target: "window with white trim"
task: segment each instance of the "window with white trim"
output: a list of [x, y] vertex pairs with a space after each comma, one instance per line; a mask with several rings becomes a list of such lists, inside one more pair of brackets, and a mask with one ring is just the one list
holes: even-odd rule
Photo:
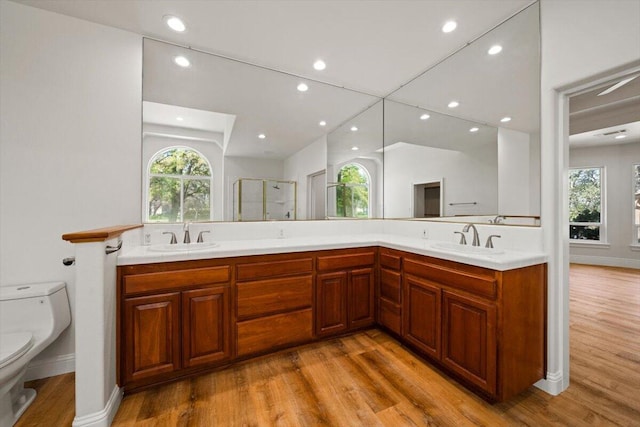
[[634, 245], [640, 245], [640, 164], [634, 164], [633, 167], [633, 183], [632, 187], [633, 191], [632, 197], [633, 203], [633, 216], [634, 222], [633, 237], [632, 241]]
[[569, 170], [569, 207], [570, 239], [577, 241], [596, 241], [605, 242], [605, 227], [603, 205], [604, 207], [604, 187], [603, 183], [604, 173], [604, 168], [600, 167], [595, 167], [591, 168], [573, 168]]
[[172, 147], [161, 150], [151, 158], [148, 166], [146, 194], [147, 198], [146, 209], [146, 222], [169, 222], [202, 221], [211, 220], [212, 208], [211, 204], [212, 172], [209, 162], [202, 154], [188, 147]]
[[358, 164], [354, 163], [349, 163], [341, 168], [338, 174], [338, 184], [336, 188], [336, 209], [338, 217], [365, 218], [369, 218], [370, 188], [371, 179], [365, 168]]

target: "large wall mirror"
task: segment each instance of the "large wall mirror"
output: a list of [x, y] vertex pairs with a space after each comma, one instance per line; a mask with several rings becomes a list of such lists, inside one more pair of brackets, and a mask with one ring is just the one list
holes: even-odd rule
[[[381, 101], [376, 97], [158, 41], [145, 38], [143, 65], [143, 222], [284, 220], [323, 219], [329, 216], [382, 217], [382, 126]], [[362, 189], [347, 179], [347, 169], [340, 175], [349, 191], [337, 191], [328, 182], [338, 182], [336, 167], [361, 165], [369, 179], [367, 190], [367, 205], [363, 204]], [[343, 136], [342, 129], [357, 119], [360, 131]], [[344, 144], [351, 144], [347, 153], [342, 153]]]
[[388, 96], [384, 102], [384, 218], [417, 218], [462, 220], [466, 217], [481, 217], [502, 223], [539, 225], [540, 199], [540, 52], [539, 7], [536, 3], [477, 39]]

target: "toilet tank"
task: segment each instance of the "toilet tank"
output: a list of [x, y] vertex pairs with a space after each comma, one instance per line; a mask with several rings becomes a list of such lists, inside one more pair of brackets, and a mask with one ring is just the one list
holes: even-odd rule
[[0, 332], [4, 333], [13, 332], [31, 332], [36, 340], [48, 337], [56, 337], [70, 324], [71, 316], [65, 282], [47, 282], [14, 286], [0, 287]]

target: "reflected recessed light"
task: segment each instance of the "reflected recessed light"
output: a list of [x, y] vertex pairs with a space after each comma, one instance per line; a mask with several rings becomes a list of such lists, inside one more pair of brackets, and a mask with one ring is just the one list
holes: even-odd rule
[[265, 139], [266, 137], [266, 135], [261, 133], [261, 134], [258, 135], [258, 138], [261, 139]]
[[323, 120], [319, 122], [319, 126], [326, 126], [327, 122], [326, 124], [326, 121]]
[[353, 126], [349, 129], [354, 132], [357, 131], [358, 131], [358, 127], [354, 126]]
[[501, 52], [502, 50], [502, 46], [498, 45], [494, 45], [488, 50], [488, 54], [493, 55], [495, 55]]
[[443, 25], [442, 30], [444, 33], [448, 33], [453, 31], [456, 29], [457, 25], [458, 24], [454, 21], [448, 21]]
[[174, 57], [174, 62], [178, 65], [182, 67], [188, 67], [191, 65], [189, 60], [186, 57], [182, 56], [178, 56]]
[[352, 151], [356, 151], [360, 149], [358, 148], [360, 147], [354, 146], [350, 149], [352, 149]]
[[615, 136], [615, 139], [622, 139], [626, 138], [626, 135], [619, 135]]
[[297, 90], [301, 92], [305, 92], [309, 89], [308, 88], [307, 84], [303, 83], [301, 83], [297, 86]]
[[430, 118], [430, 115], [425, 113], [426, 114], [422, 114], [420, 117], [421, 120], [426, 120]]
[[500, 121], [504, 123], [508, 122], [512, 120], [512, 118], [507, 116], [508, 117], [503, 117]]
[[176, 117], [176, 120], [179, 121], [183, 121], [184, 120], [183, 117]]
[[183, 32], [186, 30], [186, 26], [183, 21], [179, 18], [174, 16], [168, 15], [167, 14], [164, 18], [165, 22], [170, 29], [177, 32]]
[[455, 108], [459, 106], [459, 102], [455, 101], [451, 101], [448, 105], [449, 108]]
[[326, 63], [322, 60], [318, 59], [318, 60], [314, 62], [313, 66], [315, 70], [321, 71], [325, 69], [326, 67]]
[[473, 127], [469, 129], [469, 132], [473, 132], [471, 133], [479, 131], [479, 128], [477, 127]]

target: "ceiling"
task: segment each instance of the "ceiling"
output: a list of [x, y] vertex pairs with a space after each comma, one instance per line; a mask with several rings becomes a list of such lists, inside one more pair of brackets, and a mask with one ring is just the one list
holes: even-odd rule
[[[277, 0], [236, 1], [174, 0], [14, 0], [20, 3], [137, 33], [143, 35], [318, 80], [380, 96], [388, 94], [531, 3], [531, 0], [402, 0], [369, 2], [354, 0], [334, 1], [324, 0], [295, 1]], [[174, 15], [183, 19], [188, 27], [184, 33], [174, 33], [163, 22], [164, 15]], [[457, 20], [458, 28], [447, 35], [440, 30], [445, 21]], [[311, 66], [318, 57], [328, 63], [325, 71], [315, 71]]]

